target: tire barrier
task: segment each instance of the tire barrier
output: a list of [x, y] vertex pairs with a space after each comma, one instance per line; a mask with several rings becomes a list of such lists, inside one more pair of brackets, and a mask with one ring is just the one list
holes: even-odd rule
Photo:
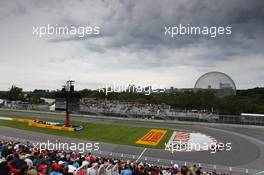
[[42, 128], [53, 129], [57, 130], [66, 131], [70, 132], [79, 131], [83, 129], [83, 126], [76, 126], [66, 127], [62, 125], [64, 124], [58, 123], [50, 122], [34, 120], [32, 119], [17, 118], [9, 117], [4, 117], [0, 116], [0, 120], [4, 120], [11, 121], [21, 122], [28, 123], [28, 126], [38, 127]]
[[67, 127], [61, 126], [52, 125], [48, 124], [40, 123], [37, 121], [32, 121], [34, 122], [29, 122], [28, 125], [31, 126], [43, 128], [45, 128], [59, 130], [64, 131], [68, 131], [72, 132], [76, 130], [75, 129], [71, 127]]

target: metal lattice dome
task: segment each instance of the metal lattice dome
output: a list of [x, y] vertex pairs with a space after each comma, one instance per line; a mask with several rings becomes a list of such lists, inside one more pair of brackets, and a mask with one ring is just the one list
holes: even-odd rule
[[234, 82], [227, 74], [220, 72], [208, 72], [200, 77], [196, 82], [194, 88], [194, 92], [196, 92], [200, 90], [211, 90], [215, 91], [218, 96], [226, 96], [235, 95], [236, 93], [236, 86]]

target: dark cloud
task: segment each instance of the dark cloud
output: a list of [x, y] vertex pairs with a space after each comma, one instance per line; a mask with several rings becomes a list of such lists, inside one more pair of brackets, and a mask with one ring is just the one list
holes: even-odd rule
[[[253, 66], [256, 73], [248, 71], [249, 76], [254, 77], [254, 82], [260, 81], [261, 76], [257, 75], [263, 63], [264, 21], [264, 0], [162, 0], [120, 0], [92, 1], [69, 1], [63, 0], [55, 1], [51, 0], [43, 1], [22, 1], [6, 2], [0, 2], [0, 18], [5, 19], [10, 18], [10, 24], [3, 20], [1, 24], [8, 26], [3, 33], [11, 35], [16, 32], [17, 38], [21, 38], [20, 30], [31, 29], [32, 23], [37, 25], [54, 24], [72, 26], [100, 26], [100, 35], [91, 35], [81, 38], [77, 36], [69, 36], [63, 37], [55, 36], [39, 39], [47, 42], [39, 47], [35, 43], [38, 39], [34, 38], [31, 44], [32, 50], [36, 47], [36, 55], [38, 50], [45, 50], [39, 54], [43, 57], [50, 55], [45, 61], [47, 71], [51, 67], [57, 68], [59, 63], [64, 64], [63, 69], [70, 68], [71, 64], [76, 64], [76, 70], [86, 70], [86, 68], [78, 69], [80, 67], [87, 65], [100, 70], [107, 69], [109, 73], [121, 70], [134, 70], [136, 75], [138, 71], [145, 71], [149, 73], [156, 69], [161, 75], [169, 69], [172, 74], [180, 70], [186, 69], [186, 74], [190, 73], [218, 70], [242, 73], [241, 71]], [[207, 36], [179, 36], [172, 38], [164, 34], [166, 26], [177, 26], [180, 24], [198, 26], [232, 26], [232, 35], [211, 38]], [[16, 23], [22, 24], [16, 31], [11, 30], [17, 17]], [[24, 57], [29, 60], [33, 60], [33, 54], [24, 52]], [[8, 57], [2, 57], [9, 60], [13, 53], [7, 53]], [[12, 42], [10, 46], [17, 46], [16, 39]], [[21, 50], [29, 50], [25, 44]], [[253, 60], [247, 65], [247, 59]], [[25, 42], [21, 43], [29, 43], [25, 36]], [[10, 40], [6, 39], [5, 46]]]
[[[216, 46], [223, 48], [223, 51], [227, 51], [227, 55], [234, 50], [242, 48], [248, 52], [255, 51], [259, 48], [259, 44], [263, 42], [263, 37], [262, 32], [264, 28], [264, 1], [254, 0], [224, 0], [220, 1], [214, 0], [176, 0], [165, 0], [163, 1], [157, 0], [137, 1], [131, 0], [129, 1], [120, 1], [113, 6], [111, 13], [106, 18], [99, 22], [101, 26], [101, 37], [109, 36], [112, 38], [103, 46], [112, 49], [118, 49], [122, 47], [126, 47], [133, 50], [144, 49], [152, 50], [158, 47], [177, 48], [181, 48], [196, 44], [202, 44], [207, 47]], [[176, 26], [180, 24], [203, 26], [232, 26], [232, 36], [226, 36], [213, 38], [201, 36], [202, 37], [192, 36], [183, 36], [175, 38], [171, 38], [164, 35], [164, 26]], [[55, 39], [56, 42], [62, 41], [89, 40], [91, 37], [82, 38], [74, 37], [65, 39]], [[68, 24], [73, 24], [75, 19], [71, 20], [71, 16], [64, 16], [62, 22], [66, 18]], [[88, 19], [85, 24], [91, 24]], [[258, 51], [262, 52], [262, 49]]]

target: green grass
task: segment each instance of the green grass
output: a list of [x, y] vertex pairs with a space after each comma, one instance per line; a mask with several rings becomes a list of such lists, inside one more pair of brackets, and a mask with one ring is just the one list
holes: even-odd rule
[[[143, 147], [157, 148], [160, 149], [164, 148], [164, 144], [168, 141], [173, 131], [168, 129], [166, 134], [157, 146], [149, 146], [136, 144], [135, 142], [148, 132], [148, 130], [156, 128], [151, 128], [135, 126], [119, 125], [107, 124], [84, 122], [80, 123], [75, 121], [71, 123], [84, 126], [83, 130], [76, 132], [68, 132], [62, 131], [43, 128], [34, 127], [30, 127], [27, 123], [19, 122], [12, 121], [0, 120], [0, 126], [5, 126], [25, 130], [61, 136], [81, 139], [85, 140], [102, 142], [127, 145]], [[42, 119], [48, 121], [56, 121], [63, 122], [58, 120]]]

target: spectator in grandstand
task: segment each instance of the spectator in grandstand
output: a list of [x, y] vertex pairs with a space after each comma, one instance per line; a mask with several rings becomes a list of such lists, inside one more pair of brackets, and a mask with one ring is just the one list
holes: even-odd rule
[[51, 173], [49, 174], [52, 175], [64, 175], [60, 172], [62, 171], [61, 167], [62, 166], [56, 163], [54, 165], [53, 163], [52, 169], [53, 169]]
[[6, 161], [4, 161], [0, 163], [0, 174], [3, 175], [9, 175], [10, 171], [10, 167], [8, 166], [8, 162]]
[[146, 163], [131, 161], [126, 162], [109, 158], [99, 157], [94, 156], [90, 153], [85, 156], [77, 153], [60, 151], [56, 150], [48, 150], [40, 151], [32, 145], [28, 143], [24, 144], [16, 142], [7, 141], [2, 141], [2, 153], [3, 159], [0, 163], [0, 175], [71, 175], [140, 175], [199, 175], [203, 174], [202, 169], [195, 166], [190, 167], [190, 170], [187, 166], [183, 166], [179, 169], [178, 164], [174, 164], [173, 167], [165, 167], [153, 165]]
[[195, 173], [197, 169], [195, 164], [190, 167], [190, 171], [193, 173]]
[[125, 164], [124, 168], [121, 172], [121, 175], [132, 175], [132, 173], [131, 168], [129, 164]]
[[186, 166], [182, 166], [179, 173], [176, 175], [194, 175], [194, 173]]
[[96, 159], [95, 158], [91, 153], [88, 153], [86, 157], [86, 160], [90, 162], [92, 162]]
[[202, 169], [200, 166], [196, 171], [195, 174], [198, 175], [202, 175], [203, 174]]
[[37, 170], [35, 169], [29, 169], [26, 174], [27, 175], [38, 175]]
[[49, 167], [45, 164], [40, 164], [42, 165], [39, 165], [37, 171], [38, 169], [39, 174], [38, 172], [38, 175], [47, 175], [48, 174], [48, 170], [47, 167]]

